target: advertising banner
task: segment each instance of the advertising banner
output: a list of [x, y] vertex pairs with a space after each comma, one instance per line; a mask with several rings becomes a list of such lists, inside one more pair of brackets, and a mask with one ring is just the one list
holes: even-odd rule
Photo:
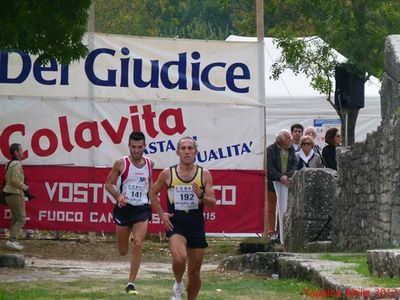
[[[112, 216], [115, 200], [105, 191], [104, 184], [109, 168], [47, 166], [27, 166], [25, 170], [27, 181], [36, 198], [26, 202], [27, 218], [27, 228], [52, 230], [94, 232], [115, 232], [115, 226]], [[263, 178], [263, 174], [258, 171], [231, 171], [211, 170], [214, 181], [214, 190], [217, 202], [216, 208], [212, 210], [206, 209], [204, 215], [206, 222], [206, 230], [210, 233], [228, 233], [259, 232], [263, 225], [263, 202], [252, 199], [252, 195], [263, 194], [263, 185], [259, 183], [259, 177]], [[11, 220], [11, 214], [7, 206], [0, 205], [0, 228], [9, 228]], [[148, 232], [154, 233], [165, 232], [164, 226], [154, 211]], [[166, 194], [164, 190], [160, 196], [160, 200], [165, 209], [166, 199]], [[158, 178], [159, 170], [155, 170], [153, 178]]]
[[199, 102], [194, 104], [147, 101], [136, 103], [114, 101], [110, 103], [85, 100], [75, 101], [46, 101], [35, 99], [17, 98], [4, 106], [4, 116], [1, 120], [2, 128], [0, 146], [3, 164], [9, 156], [9, 143], [20, 142], [26, 150], [24, 164], [57, 165], [90, 166], [112, 166], [116, 159], [126, 154], [129, 135], [133, 130], [141, 130], [146, 134], [147, 144], [146, 154], [154, 161], [156, 168], [164, 168], [176, 162], [175, 145], [182, 136], [191, 136], [197, 139], [200, 151], [197, 157], [198, 162], [204, 167], [212, 169], [261, 169], [263, 154], [263, 135], [262, 126], [253, 121], [262, 119], [263, 111], [257, 106], [241, 106], [226, 104], [205, 105]]
[[1, 52], [0, 61], [0, 95], [46, 98], [62, 98], [108, 100], [124, 99], [129, 101], [150, 100], [180, 102], [226, 103], [258, 105], [258, 88], [256, 43], [252, 42], [247, 43], [216, 41], [150, 38], [97, 34], [87, 34], [83, 43], [88, 45], [89, 53], [86, 58], [68, 65], [61, 65], [54, 59], [42, 67], [37, 57], [18, 52]]
[[[198, 141], [199, 147], [196, 163], [210, 170], [214, 178], [214, 189], [219, 201], [216, 210], [206, 212], [207, 230], [213, 232], [263, 232], [264, 176], [263, 166], [264, 150], [265, 106], [259, 103], [256, 52], [256, 43], [234, 43], [230, 42], [128, 37], [115, 35], [89, 34], [84, 38], [89, 47], [88, 57], [68, 65], [60, 65], [53, 59], [42, 66], [36, 57], [20, 52], [0, 52], [0, 164], [4, 164], [10, 159], [9, 144], [17, 142], [25, 149], [23, 163], [32, 192], [38, 197], [27, 205], [27, 227], [52, 230], [97, 231], [115, 231], [114, 224], [110, 218], [114, 201], [103, 191], [105, 179], [115, 160], [128, 154], [128, 136], [133, 131], [143, 131], [146, 137], [146, 155], [155, 162], [155, 180], [159, 171], [178, 162], [175, 151], [177, 140], [189, 135]], [[6, 207], [0, 207], [0, 227], [10, 223], [10, 213]], [[149, 230], [157, 233], [162, 227], [155, 214]]]

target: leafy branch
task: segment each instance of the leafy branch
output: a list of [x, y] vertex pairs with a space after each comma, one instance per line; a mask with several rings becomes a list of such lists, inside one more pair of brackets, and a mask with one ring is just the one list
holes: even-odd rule
[[272, 73], [271, 78], [277, 80], [286, 69], [291, 69], [294, 73], [296, 75], [302, 72], [311, 80], [310, 84], [313, 89], [327, 96], [327, 101], [336, 109], [331, 97], [332, 91], [335, 66], [339, 63], [338, 60], [337, 55], [324, 41], [317, 37], [303, 38], [282, 37], [275, 39], [276, 45], [282, 49], [281, 56], [272, 64]]

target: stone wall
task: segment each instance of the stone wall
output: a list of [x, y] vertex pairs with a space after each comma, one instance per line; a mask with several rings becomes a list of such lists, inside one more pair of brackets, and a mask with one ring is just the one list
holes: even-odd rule
[[250, 273], [258, 275], [263, 275], [270, 276], [273, 274], [278, 272], [278, 257], [285, 254], [274, 252], [259, 252], [257, 253], [247, 254], [225, 258], [220, 264], [218, 268], [221, 271], [227, 272], [232, 271], [236, 271]]
[[381, 114], [384, 121], [390, 120], [394, 111], [400, 106], [400, 67], [400, 35], [393, 35], [386, 38], [385, 49], [385, 73], [383, 77], [381, 95]]
[[335, 202], [337, 190], [337, 171], [330, 169], [311, 169], [305, 168], [299, 171], [296, 171], [295, 175], [291, 178], [289, 188], [288, 205], [284, 220], [284, 251], [291, 252], [308, 252], [307, 244], [317, 241], [325, 241], [330, 239], [333, 216], [333, 205]]
[[400, 249], [387, 249], [383, 250], [367, 250], [367, 259], [369, 272], [374, 276], [385, 277], [391, 277], [391, 278], [400, 276]]
[[363, 250], [367, 249], [400, 246], [400, 115], [398, 111], [400, 104], [400, 35], [387, 37], [385, 48], [385, 74], [383, 78], [381, 94], [382, 122], [376, 131], [368, 135], [365, 141], [338, 152], [338, 180], [339, 192], [337, 202], [334, 207], [336, 217], [333, 224], [332, 243], [338, 250]]

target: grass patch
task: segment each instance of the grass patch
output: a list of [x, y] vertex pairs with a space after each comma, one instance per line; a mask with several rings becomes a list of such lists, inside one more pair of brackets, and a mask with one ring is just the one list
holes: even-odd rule
[[211, 254], [214, 255], [223, 255], [228, 256], [241, 254], [239, 252], [239, 241], [235, 239], [212, 238], [208, 237], [207, 236], [207, 241], [209, 245], [209, 246], [206, 250], [206, 252]]
[[366, 255], [361, 253], [359, 254], [342, 254], [338, 255], [334, 254], [324, 253], [325, 254], [321, 254], [320, 258], [325, 260], [336, 261], [347, 263], [353, 263], [357, 265], [354, 270], [358, 273], [363, 276], [370, 276], [368, 268], [367, 260]]
[[366, 254], [362, 253], [357, 254], [351, 253], [353, 254], [332, 254], [326, 253], [320, 255], [320, 259], [343, 262], [346, 263], [353, 263], [356, 265], [354, 269], [359, 274], [367, 279], [372, 285], [382, 287], [386, 287], [390, 288], [399, 287], [400, 277], [392, 277], [394, 278], [372, 276], [369, 271], [368, 266]]
[[[222, 273], [215, 271], [203, 272], [202, 278], [203, 282], [198, 300], [225, 300], [284, 299], [307, 299], [304, 292], [305, 288], [312, 289], [318, 289], [314, 284], [307, 282], [300, 282], [294, 279], [286, 280], [275, 280], [264, 277], [258, 277], [250, 274], [226, 273]], [[79, 300], [88, 299], [113, 299], [117, 300], [132, 299], [132, 296], [126, 295], [124, 290], [126, 282], [123, 280], [110, 280], [86, 279], [82, 279], [75, 281], [68, 282], [50, 281], [32, 281], [27, 284], [26, 282], [0, 283], [0, 300], [38, 299], [43, 300], [66, 299], [75, 299]], [[171, 288], [173, 283], [173, 279], [156, 279], [139, 279], [137, 282], [137, 287], [140, 293], [138, 299], [169, 299]]]
[[264, 299], [305, 299], [304, 290], [306, 288], [317, 289], [314, 284], [307, 282], [300, 282], [294, 279], [276, 280], [269, 278], [249, 275], [225, 274], [215, 274], [209, 276], [208, 280], [203, 286], [199, 299], [216, 299], [220, 300], [229, 299], [245, 300]]

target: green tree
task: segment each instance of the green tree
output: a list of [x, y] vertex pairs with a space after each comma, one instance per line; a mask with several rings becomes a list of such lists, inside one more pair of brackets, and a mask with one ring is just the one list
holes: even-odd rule
[[360, 71], [381, 78], [384, 69], [383, 60], [384, 40], [389, 34], [398, 33], [400, 13], [400, 2], [389, 0], [365, 0], [361, 1], [357, 0], [285, 0], [281, 1], [281, 6], [274, 5], [275, 0], [268, 0], [266, 6], [266, 13], [271, 15], [280, 14], [281, 18], [267, 30], [276, 37], [286, 36], [290, 34], [294, 36], [304, 36], [317, 35], [355, 64]]
[[140, 36], [171, 37], [207, 39], [224, 39], [233, 31], [233, 27], [231, 19], [231, 10], [223, 5], [222, 1], [208, 0], [201, 1], [189, 0], [116, 0], [112, 1], [102, 0], [95, 0], [96, 28], [97, 32], [113, 33]]
[[86, 31], [86, 27], [88, 16], [88, 11], [91, 1], [89, 0], [76, 0], [72, 1], [54, 0], [44, 0], [40, 1], [22, 0], [10, 1], [2, 0], [0, 3], [2, 18], [1, 17], [2, 29], [0, 32], [0, 49], [8, 51], [15, 51], [17, 50], [40, 56], [45, 61], [52, 57], [65, 64], [83, 57], [87, 54], [87, 48], [82, 42], [82, 37]]

